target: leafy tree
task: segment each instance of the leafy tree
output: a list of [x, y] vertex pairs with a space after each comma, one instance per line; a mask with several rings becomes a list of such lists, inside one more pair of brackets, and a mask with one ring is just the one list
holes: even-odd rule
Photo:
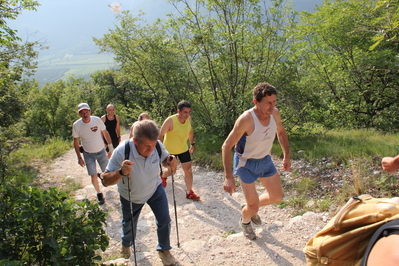
[[[128, 11], [124, 11], [120, 18], [120, 25], [105, 35], [103, 39], [93, 39], [101, 47], [102, 51], [109, 51], [115, 53], [115, 59], [121, 66], [120, 81], [127, 82], [134, 85], [129, 87], [129, 92], [134, 93], [130, 96], [135, 98], [136, 106], [151, 112], [152, 117], [168, 116], [169, 112], [165, 113], [165, 109], [158, 107], [161, 106], [166, 107], [166, 111], [170, 108], [176, 109], [177, 102], [182, 98], [187, 98], [184, 83], [185, 71], [180, 62], [181, 56], [175, 48], [169, 37], [166, 29], [159, 20], [153, 25], [146, 25], [141, 16], [137, 18], [132, 17]], [[141, 99], [146, 99], [143, 107]], [[145, 91], [139, 89], [145, 87]]]
[[42, 139], [45, 139], [49, 137], [60, 136], [65, 138], [71, 136], [72, 123], [79, 118], [77, 112], [77, 105], [81, 102], [88, 102], [93, 111], [93, 115], [101, 115], [104, 109], [104, 107], [97, 104], [98, 100], [98, 96], [95, 87], [92, 83], [81, 78], [75, 78], [71, 75], [68, 79], [46, 84], [40, 89], [38, 86], [32, 87], [28, 95], [29, 107], [24, 116], [24, 122], [26, 125], [27, 135]]
[[39, 6], [39, 2], [32, 0], [10, 0], [6, 1], [2, 0], [0, 2], [0, 45], [8, 45], [16, 41], [21, 40], [17, 35], [17, 31], [12, 29], [7, 26], [6, 19], [15, 20], [22, 11], [23, 10], [37, 10], [36, 7]]
[[[117, 109], [117, 113], [120, 117], [122, 123], [132, 123], [142, 111], [147, 109], [154, 100], [147, 92], [147, 90], [135, 83], [129, 75], [118, 69], [108, 69], [110, 70], [98, 71], [91, 75], [96, 91], [96, 95], [98, 99], [99, 105], [104, 107], [103, 110], [110, 103], [114, 104]], [[127, 116], [128, 121], [122, 119]], [[126, 114], [121, 117], [121, 113]]]
[[387, 130], [392, 128], [392, 124], [398, 124], [398, 119], [384, 123], [384, 117], [387, 113], [397, 109], [396, 105], [399, 94], [398, 90], [399, 80], [397, 73], [397, 58], [390, 42], [382, 43], [372, 51], [368, 48], [372, 47], [374, 33], [361, 30], [362, 25], [371, 25], [377, 15], [384, 15], [375, 12], [375, 1], [367, 0], [360, 1], [345, 1], [325, 2], [315, 13], [304, 13], [297, 32], [298, 43], [295, 48], [297, 52], [295, 59], [300, 64], [298, 68], [298, 85], [310, 95], [309, 100], [304, 106], [310, 106], [306, 111], [306, 115], [314, 121], [330, 127], [378, 127]]
[[292, 43], [292, 39], [285, 33], [294, 23], [295, 14], [289, 6], [284, 5], [283, 1], [196, 1], [195, 5], [184, 0], [182, 1], [174, 1], [176, 8], [183, 3], [184, 9], [180, 12], [183, 16], [176, 18], [171, 18], [170, 23], [173, 27], [174, 39], [178, 40], [178, 45], [183, 52], [185, 61], [192, 74], [194, 97], [202, 112], [201, 123], [224, 135], [230, 131], [236, 119], [243, 111], [251, 106], [251, 91], [256, 84], [262, 81], [267, 81], [278, 87], [283, 87], [284, 82], [279, 82], [284, 58], [288, 49]]
[[38, 52], [33, 48], [42, 46], [37, 42], [30, 42], [20, 43], [21, 38], [17, 36], [17, 31], [11, 29], [7, 26], [6, 19], [16, 19], [22, 10], [35, 10], [39, 3], [31, 0], [17, 0], [5, 1], [1, 0], [0, 3], [0, 122], [0, 127], [6, 127], [15, 123], [20, 119], [25, 107], [23, 99], [23, 92], [19, 91], [18, 83], [22, 80], [22, 75], [29, 75], [33, 74], [37, 64], [34, 60], [37, 58]]
[[371, 47], [371, 51], [383, 41], [391, 42], [396, 44], [396, 51], [399, 52], [398, 45], [399, 47], [399, 0], [390, 0], [388, 1], [377, 1], [376, 6], [376, 12], [380, 13], [381, 15], [375, 17], [372, 25], [365, 25], [365, 28], [374, 32], [376, 35], [372, 38], [375, 42]]
[[294, 15], [289, 6], [284, 6], [281, 0], [268, 1], [262, 0], [226, 1], [198, 0], [193, 3], [184, 0], [172, 2], [179, 11], [179, 15], [169, 17], [165, 22], [158, 21], [153, 25], [144, 25], [140, 18], [134, 18], [126, 11], [120, 17], [120, 25], [100, 39], [94, 39], [102, 50], [112, 52], [116, 55], [116, 61], [120, 63], [122, 71], [129, 74], [136, 82], [147, 89], [147, 94], [154, 98], [154, 103], [145, 109], [163, 117], [175, 112], [177, 103], [183, 99], [189, 100], [193, 105], [198, 129], [214, 133], [218, 136], [226, 135], [231, 129], [235, 120], [242, 111], [251, 105], [251, 90], [258, 82], [267, 81], [277, 86], [285, 83], [279, 81], [286, 66], [280, 67], [292, 42], [291, 38], [286, 36], [287, 29], [294, 23]]

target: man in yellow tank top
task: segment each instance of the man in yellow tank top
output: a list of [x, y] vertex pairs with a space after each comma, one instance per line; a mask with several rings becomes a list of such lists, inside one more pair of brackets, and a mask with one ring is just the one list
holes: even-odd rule
[[[193, 182], [192, 166], [191, 159], [191, 155], [194, 151], [194, 134], [191, 125], [191, 118], [190, 114], [191, 110], [191, 104], [187, 101], [184, 100], [178, 103], [178, 108], [177, 113], [167, 118], [164, 122], [160, 130], [160, 139], [170, 154], [177, 156], [181, 163], [184, 174], [184, 177], [186, 185], [186, 198], [197, 201], [201, 198], [192, 191]], [[164, 186], [166, 186], [166, 178], [171, 175], [169, 168], [168, 170], [164, 171], [162, 177]], [[190, 142], [190, 146], [188, 146], [188, 139]]]

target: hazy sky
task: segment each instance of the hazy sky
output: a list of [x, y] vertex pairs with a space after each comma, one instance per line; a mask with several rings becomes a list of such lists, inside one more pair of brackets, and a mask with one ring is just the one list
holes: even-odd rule
[[165, 0], [127, 0], [123, 1], [101, 0], [39, 0], [40, 4], [37, 11], [28, 11], [24, 10], [16, 20], [8, 22], [10, 28], [18, 30], [18, 35], [25, 40], [35, 41], [38, 40], [45, 41], [47, 45], [55, 49], [63, 49], [75, 44], [76, 40], [86, 39], [91, 42], [92, 37], [102, 38], [103, 34], [107, 33], [109, 28], [113, 28], [116, 22], [115, 15], [110, 7], [113, 3], [117, 3], [121, 5], [123, 10], [130, 10], [133, 15], [138, 15], [138, 10], [142, 9], [147, 14], [154, 13], [154, 10], [161, 11], [165, 11], [165, 7], [161, 10], [157, 8], [158, 5], [167, 1]]
[[[8, 21], [8, 25], [13, 29], [18, 30], [18, 36], [25, 41], [40, 41], [51, 49], [39, 52], [41, 56], [48, 54], [55, 54], [59, 52], [66, 53], [70, 53], [71, 48], [77, 48], [73, 50], [98, 52], [99, 48], [92, 42], [92, 37], [100, 38], [117, 24], [117, 19], [110, 6], [116, 3], [120, 4], [123, 10], [130, 10], [132, 15], [137, 16], [140, 9], [146, 14], [145, 18], [148, 23], [152, 23], [157, 17], [163, 18], [166, 13], [177, 12], [172, 5], [167, 3], [167, 0], [122, 0], [118, 1], [110, 0], [39, 0], [41, 6], [37, 7], [38, 11], [28, 11], [24, 10], [16, 20]], [[321, 3], [323, 0], [292, 0], [301, 9], [308, 9], [316, 3]]]

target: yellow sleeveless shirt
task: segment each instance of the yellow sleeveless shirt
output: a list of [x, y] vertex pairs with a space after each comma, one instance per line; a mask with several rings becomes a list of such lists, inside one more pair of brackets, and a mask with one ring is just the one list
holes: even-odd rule
[[178, 119], [177, 115], [172, 115], [174, 116], [171, 116], [173, 124], [173, 130], [166, 132], [165, 134], [163, 143], [165, 147], [169, 153], [175, 155], [183, 153], [187, 151], [188, 149], [188, 144], [187, 142], [190, 130], [191, 130], [191, 124], [189, 119], [186, 120], [184, 124], [180, 123]]

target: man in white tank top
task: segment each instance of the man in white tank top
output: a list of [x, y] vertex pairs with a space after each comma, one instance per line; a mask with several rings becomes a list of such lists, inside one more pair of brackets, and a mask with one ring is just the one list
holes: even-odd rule
[[[234, 127], [225, 141], [222, 147], [222, 154], [225, 176], [223, 187], [225, 191], [232, 195], [236, 190], [234, 175], [238, 175], [242, 189], [246, 202], [242, 206], [242, 216], [239, 222], [239, 226], [243, 231], [245, 236], [250, 239], [255, 239], [256, 235], [252, 227], [251, 222], [256, 225], [261, 225], [261, 220], [258, 214], [259, 207], [280, 202], [284, 199], [280, 177], [271, 159], [270, 153], [276, 133], [284, 155], [283, 162], [283, 169], [286, 171], [290, 170], [291, 165], [290, 158], [288, 138], [285, 130], [282, 124], [280, 113], [276, 106], [277, 91], [273, 86], [267, 83], [260, 83], [253, 89], [253, 102], [255, 106], [251, 109], [244, 112], [236, 121]], [[259, 196], [255, 187], [255, 181], [258, 179], [265, 188], [267, 192]], [[233, 160], [231, 150], [235, 145], [234, 164], [234, 169], [232, 164]]]

